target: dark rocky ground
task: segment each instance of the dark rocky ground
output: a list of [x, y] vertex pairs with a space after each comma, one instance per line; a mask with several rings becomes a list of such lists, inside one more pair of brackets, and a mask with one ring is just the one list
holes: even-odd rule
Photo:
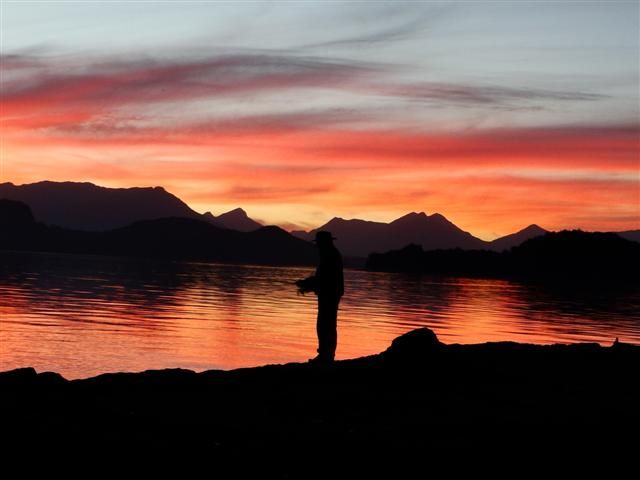
[[473, 345], [442, 345], [429, 330], [420, 329], [398, 338], [386, 352], [370, 357], [338, 362], [330, 366], [292, 364], [226, 371], [191, 372], [184, 369], [110, 374], [71, 382], [54, 373], [38, 373], [29, 368], [0, 373], [0, 421], [5, 458], [24, 451], [34, 458], [43, 453], [65, 458], [91, 458], [105, 466], [122, 459], [157, 468], [179, 459], [219, 472], [232, 470], [233, 477], [247, 473], [279, 478], [323, 477], [336, 472], [380, 473], [404, 469], [406, 479], [417, 468], [428, 469], [437, 464], [457, 471], [481, 463], [488, 469], [512, 460], [527, 468], [543, 465], [583, 466], [611, 462], [611, 468], [637, 464], [640, 442], [640, 346], [618, 344], [608, 348], [593, 344], [540, 346], [505, 342]]

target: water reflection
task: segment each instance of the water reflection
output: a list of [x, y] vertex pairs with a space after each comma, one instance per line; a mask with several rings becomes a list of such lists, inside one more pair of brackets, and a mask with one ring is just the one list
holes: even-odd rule
[[[315, 296], [297, 296], [292, 282], [308, 274], [310, 269], [217, 265], [62, 255], [2, 253], [0, 257], [0, 370], [31, 365], [40, 370], [56, 370], [71, 378], [89, 376], [108, 371], [136, 371], [152, 368], [180, 367], [193, 369], [226, 368], [305, 360], [315, 354]], [[589, 341], [609, 343], [615, 338], [640, 344], [640, 292], [636, 289], [598, 290], [554, 289], [499, 280], [441, 278], [352, 271], [346, 271], [347, 292], [340, 310], [338, 359], [375, 353], [386, 348], [394, 337], [418, 326], [430, 326], [445, 342], [472, 343], [485, 341], [510, 340], [538, 343]]]

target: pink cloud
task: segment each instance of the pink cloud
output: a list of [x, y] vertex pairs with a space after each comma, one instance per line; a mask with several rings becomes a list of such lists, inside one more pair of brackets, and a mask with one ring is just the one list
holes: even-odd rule
[[414, 210], [439, 211], [470, 231], [482, 231], [488, 227], [507, 234], [535, 220], [547, 228], [573, 227], [619, 229], [638, 228], [640, 126], [636, 124], [570, 125], [475, 130], [462, 132], [430, 131], [420, 128], [371, 127], [370, 118], [384, 113], [328, 107], [301, 107], [297, 112], [274, 110], [222, 119], [213, 112], [207, 119], [196, 119], [187, 111], [169, 126], [150, 122], [147, 108], [163, 102], [187, 102], [197, 99], [238, 96], [321, 87], [361, 94], [506, 108], [531, 101], [597, 101], [600, 96], [581, 92], [564, 92], [464, 85], [428, 84], [400, 85], [371, 78], [384, 76], [387, 67], [308, 57], [246, 54], [186, 60], [148, 60], [59, 65], [14, 56], [1, 67], [8, 76], [1, 93], [5, 179], [20, 183], [46, 179], [94, 181], [112, 186], [162, 185], [189, 202], [200, 205], [281, 205], [280, 213], [289, 208], [291, 224], [307, 224], [308, 217], [318, 218], [318, 208], [327, 216], [385, 211], [390, 217]]

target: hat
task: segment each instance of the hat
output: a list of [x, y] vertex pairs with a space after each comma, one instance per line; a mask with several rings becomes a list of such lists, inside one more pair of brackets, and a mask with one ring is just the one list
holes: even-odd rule
[[328, 242], [332, 242], [330, 241], [336, 240], [336, 238], [332, 236], [331, 232], [323, 230], [324, 231], [320, 231], [316, 232], [315, 238], [313, 241], [317, 243]]

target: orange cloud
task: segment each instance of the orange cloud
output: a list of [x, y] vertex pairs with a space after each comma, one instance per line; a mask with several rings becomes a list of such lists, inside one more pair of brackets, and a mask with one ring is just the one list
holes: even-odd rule
[[[18, 146], [4, 170], [23, 182], [49, 179], [60, 180], [89, 180], [110, 186], [162, 185], [198, 209], [219, 212], [239, 205], [268, 222], [289, 222], [308, 224], [310, 217], [324, 222], [334, 215], [389, 220], [408, 211], [421, 210], [441, 212], [462, 227], [485, 238], [508, 233], [534, 222], [551, 229], [570, 228], [617, 230], [638, 228], [640, 216], [636, 141], [631, 128], [609, 127], [597, 130], [587, 129], [581, 141], [576, 129], [569, 130], [565, 136], [556, 133], [544, 147], [536, 145], [543, 140], [541, 131], [487, 132], [473, 136], [435, 136], [378, 132], [300, 131], [294, 134], [260, 132], [236, 138], [226, 136], [219, 144], [208, 140], [190, 146], [187, 142], [162, 144], [146, 143], [75, 142], [71, 140]], [[478, 149], [469, 148], [476, 140]], [[362, 152], [372, 152], [370, 158]]]
[[[384, 67], [294, 56], [225, 55], [210, 58], [179, 61], [97, 62], [76, 66], [50, 64], [16, 57], [2, 68], [8, 79], [3, 85], [0, 107], [2, 125], [1, 180], [23, 184], [44, 179], [90, 181], [109, 186], [162, 185], [197, 209], [219, 212], [241, 205], [266, 222], [305, 224], [325, 221], [335, 216], [388, 220], [414, 210], [438, 211], [469, 231], [487, 238], [512, 232], [534, 221], [547, 228], [575, 228], [615, 230], [640, 228], [640, 126], [636, 124], [581, 125], [453, 131], [429, 131], [425, 128], [398, 129], [384, 119], [384, 111], [311, 106], [293, 111], [275, 107], [268, 112], [227, 115], [192, 115], [190, 101], [314, 88], [328, 88], [357, 94], [436, 99], [451, 103], [502, 105], [511, 108], [514, 102], [536, 100], [597, 102], [599, 96], [582, 93], [434, 84], [406, 86], [370, 82], [372, 74], [384, 74]], [[182, 104], [184, 115], [155, 119], [152, 108], [171, 102], [172, 111]]]

